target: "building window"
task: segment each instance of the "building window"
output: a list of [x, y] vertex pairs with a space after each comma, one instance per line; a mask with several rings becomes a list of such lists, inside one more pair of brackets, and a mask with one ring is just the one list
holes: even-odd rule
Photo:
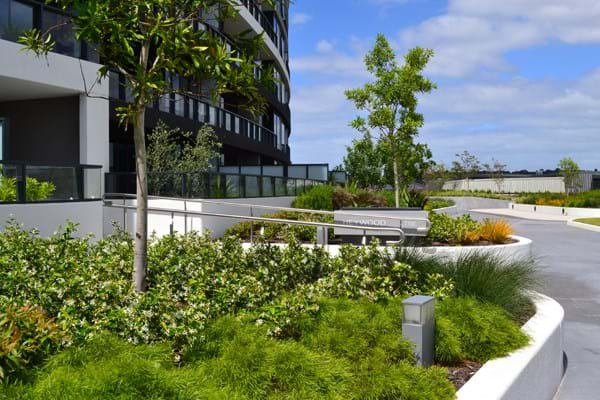
[[0, 161], [4, 160], [5, 156], [6, 146], [6, 137], [7, 133], [5, 127], [5, 120], [1, 118], [0, 119]]
[[10, 40], [15, 41], [22, 35], [24, 31], [32, 29], [34, 25], [34, 7], [30, 5], [14, 0], [0, 0], [0, 37]]
[[79, 58], [81, 57], [81, 44], [75, 40], [75, 36], [71, 25], [68, 16], [59, 14], [55, 12], [44, 9], [42, 13], [42, 31], [45, 31], [53, 27], [58, 27], [52, 30], [52, 37], [56, 43], [53, 51], [62, 54]]

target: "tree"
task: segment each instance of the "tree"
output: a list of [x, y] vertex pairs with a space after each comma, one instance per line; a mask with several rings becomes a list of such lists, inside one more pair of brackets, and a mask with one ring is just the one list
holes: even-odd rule
[[423, 76], [422, 72], [433, 55], [433, 50], [417, 47], [409, 50], [404, 59], [404, 64], [400, 66], [396, 61], [396, 56], [385, 36], [379, 34], [373, 49], [365, 56], [365, 64], [369, 72], [375, 77], [375, 81], [367, 84], [360, 88], [349, 90], [345, 92], [348, 99], [354, 102], [356, 109], [368, 112], [368, 118], [357, 117], [352, 123], [353, 127], [364, 134], [373, 130], [378, 133], [378, 142], [385, 158], [391, 163], [396, 207], [400, 207], [401, 192], [406, 193], [410, 183], [418, 178], [413, 174], [421, 168], [415, 168], [415, 162], [419, 167], [429, 161], [431, 154], [426, 145], [416, 143], [415, 139], [424, 123], [424, 116], [417, 112], [418, 95], [431, 92], [436, 86], [433, 82]]
[[148, 169], [150, 173], [148, 178], [149, 186], [149, 192], [155, 195], [161, 195], [168, 183], [179, 178], [184, 179], [183, 174], [187, 175], [188, 186], [197, 181], [200, 174], [207, 171], [212, 167], [212, 163], [218, 156], [221, 145], [212, 127], [205, 124], [196, 134], [182, 131], [178, 128], [172, 129], [160, 120], [148, 138]]
[[434, 162], [423, 172], [423, 179], [427, 189], [432, 190], [441, 190], [444, 184], [448, 179], [449, 173], [444, 163], [438, 163]]
[[466, 149], [463, 153], [456, 154], [457, 160], [453, 161], [451, 170], [456, 180], [457, 179], [465, 179], [467, 183], [467, 190], [470, 190], [470, 179], [478, 173], [480, 169], [480, 162], [475, 155], [470, 154]]
[[382, 157], [377, 145], [372, 139], [368, 131], [362, 138], [353, 140], [352, 145], [346, 147], [347, 153], [343, 160], [345, 169], [349, 176], [352, 183], [364, 188], [374, 186], [380, 186], [382, 181]]
[[581, 189], [582, 184], [579, 165], [575, 161], [570, 158], [564, 158], [559, 162], [558, 166], [560, 175], [564, 178], [565, 189], [567, 194], [574, 193]]
[[[219, 94], [234, 92], [244, 99], [250, 111], [263, 111], [265, 102], [260, 94], [254, 75], [254, 60], [261, 38], [249, 39], [242, 34], [234, 40], [239, 51], [237, 55], [228, 49], [224, 40], [199, 27], [210, 19], [224, 20], [236, 16], [236, 0], [132, 0], [124, 1], [102, 0], [56, 0], [51, 3], [73, 14], [68, 23], [73, 25], [77, 40], [93, 45], [104, 65], [99, 69], [99, 79], [106, 78], [110, 70], [116, 71], [124, 77], [132, 98], [131, 103], [118, 111], [123, 123], [133, 125], [136, 169], [136, 213], [134, 271], [134, 282], [136, 291], [146, 291], [147, 255], [147, 220], [148, 194], [145, 119], [146, 110], [162, 95], [175, 92], [216, 100]], [[65, 24], [59, 24], [44, 32], [34, 29], [27, 32], [19, 41], [39, 56], [45, 55], [55, 47], [51, 32]], [[182, 86], [172, 84], [175, 79], [185, 80], [188, 89], [176, 89]]]
[[504, 172], [507, 165], [502, 163], [496, 159], [492, 158], [491, 164], [487, 164], [487, 163], [483, 165], [484, 169], [489, 176], [493, 179], [497, 187], [499, 193], [502, 192], [502, 186], [504, 182]]

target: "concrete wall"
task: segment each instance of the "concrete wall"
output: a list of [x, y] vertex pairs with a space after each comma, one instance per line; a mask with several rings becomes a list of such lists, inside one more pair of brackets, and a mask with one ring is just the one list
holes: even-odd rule
[[101, 201], [90, 201], [86, 202], [52, 203], [28, 204], [4, 204], [0, 205], [0, 230], [4, 230], [4, 225], [10, 218], [14, 218], [18, 222], [23, 225], [26, 230], [37, 228], [41, 235], [45, 237], [52, 235], [60, 226], [64, 226], [67, 221], [72, 221], [79, 224], [78, 236], [85, 236], [91, 233], [97, 238], [101, 238], [103, 234], [103, 206]]
[[[210, 231], [213, 237], [220, 237], [225, 233], [226, 229], [240, 222], [240, 219], [202, 216], [190, 216], [186, 217], [168, 212], [150, 212], [148, 222], [150, 235], [153, 231], [159, 236], [169, 235], [172, 223], [174, 231], [182, 233], [192, 231], [202, 232]], [[186, 202], [182, 200], [159, 200], [150, 200], [149, 208], [163, 208], [181, 210], [197, 211], [224, 214], [233, 214], [243, 216], [250, 216], [250, 209], [242, 206], [196, 203], [192, 201]], [[116, 222], [133, 235], [135, 225], [135, 210], [129, 210], [126, 214], [120, 209], [104, 207], [104, 225], [103, 230], [105, 235], [112, 232], [112, 221]], [[249, 204], [282, 207], [290, 207], [295, 197], [272, 197], [268, 198], [236, 199], [222, 200], [228, 203]], [[275, 211], [269, 210], [253, 209], [252, 213], [255, 217], [273, 213]], [[135, 201], [127, 201], [127, 205], [134, 205]], [[115, 201], [116, 204], [123, 204], [123, 201]]]
[[562, 216], [577, 218], [596, 218], [600, 217], [600, 209], [596, 208], [581, 208], [565, 207], [545, 206], [522, 204], [509, 203], [509, 208], [518, 211], [532, 212], [539, 214], [544, 214]]
[[564, 318], [564, 311], [560, 305], [551, 298], [541, 295], [536, 295], [535, 302], [537, 312], [535, 316], [523, 326], [523, 330], [531, 337], [530, 345], [506, 357], [487, 362], [457, 393], [457, 400], [520, 400], [524, 399], [541, 400], [553, 400], [564, 375], [562, 322]]
[[505, 178], [499, 190], [498, 186], [493, 179], [480, 179], [465, 181], [467, 180], [454, 180], [446, 182], [443, 186], [443, 190], [473, 190], [499, 192], [503, 193], [544, 192], [552, 192], [561, 193], [565, 192], [565, 185], [562, 177], [533, 177], [531, 178]]
[[[0, 101], [39, 100], [39, 105], [28, 110], [28, 116], [35, 124], [36, 112], [44, 113], [43, 108], [51, 104], [50, 98], [70, 97], [73, 102], [70, 111], [64, 110], [53, 111], [59, 114], [56, 118], [69, 119], [79, 131], [79, 140], [69, 144], [69, 153], [73, 153], [72, 159], [78, 159], [82, 163], [104, 165], [104, 172], [108, 172], [109, 162], [109, 104], [108, 100], [109, 84], [107, 79], [96, 83], [99, 66], [101, 65], [54, 53], [48, 54], [47, 58], [37, 57], [31, 52], [24, 52], [22, 45], [0, 39]], [[61, 135], [60, 128], [56, 125], [48, 135], [49, 139], [54, 135]], [[49, 153], [55, 152], [52, 146], [45, 146], [42, 152]], [[40, 158], [52, 155], [39, 153]], [[86, 96], [86, 88], [89, 93], [93, 98]], [[61, 155], [66, 163], [66, 156]]]

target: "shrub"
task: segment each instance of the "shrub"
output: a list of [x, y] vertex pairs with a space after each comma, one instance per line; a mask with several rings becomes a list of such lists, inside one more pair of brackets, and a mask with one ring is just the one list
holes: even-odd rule
[[[42, 201], [51, 198], [54, 193], [56, 188], [53, 183], [41, 181], [31, 177], [26, 177], [26, 201]], [[6, 177], [0, 176], [0, 202], [15, 202], [17, 199], [17, 182], [15, 178]], [[0, 175], [2, 172], [1, 167], [0, 169]]]
[[431, 212], [429, 216], [431, 223], [431, 227], [427, 236], [429, 241], [454, 245], [470, 244], [479, 240], [479, 234], [481, 226], [479, 223], [466, 214], [459, 217], [455, 217], [445, 214]]
[[494, 220], [486, 219], [482, 224], [480, 230], [480, 235], [481, 239], [492, 243], [499, 244], [506, 243], [510, 241], [510, 237], [514, 232], [512, 227], [508, 221], [504, 220]]
[[423, 209], [427, 211], [430, 211], [438, 209], [450, 207], [454, 205], [455, 203], [454, 201], [446, 199], [433, 199], [429, 198], [426, 203]]
[[448, 298], [437, 303], [436, 310], [439, 314], [437, 327], [436, 356], [440, 362], [453, 363], [463, 359], [481, 362], [485, 362], [491, 359], [505, 356], [529, 343], [529, 339], [526, 334], [522, 332], [517, 324], [510, 320], [504, 310], [497, 306], [478, 302], [470, 298]]
[[318, 210], [326, 210], [333, 211], [333, 199], [334, 187], [329, 185], [316, 185], [306, 192], [298, 196], [294, 201], [292, 206], [295, 208]]
[[438, 273], [453, 283], [454, 287], [453, 295], [461, 297], [472, 297], [483, 302], [499, 306], [516, 319], [520, 317], [524, 309], [528, 311], [530, 302], [526, 294], [529, 291], [536, 289], [541, 285], [534, 259], [503, 259], [497, 256], [483, 253], [472, 252], [454, 261], [449, 261], [433, 257], [424, 256], [411, 251], [406, 250], [396, 254], [396, 260], [410, 264], [414, 270], [418, 271], [422, 274]]
[[60, 347], [64, 337], [58, 326], [44, 312], [40, 307], [27, 305], [23, 306], [2, 302], [0, 306], [0, 381], [9, 378], [16, 378], [26, 370], [30, 369], [38, 364]]

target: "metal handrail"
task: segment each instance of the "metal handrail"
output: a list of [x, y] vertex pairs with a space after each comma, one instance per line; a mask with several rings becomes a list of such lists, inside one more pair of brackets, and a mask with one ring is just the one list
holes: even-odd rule
[[[182, 215], [186, 218], [185, 225], [187, 230], [187, 215], [206, 216], [245, 220], [292, 225], [313, 226], [317, 227], [355, 229], [363, 232], [363, 243], [366, 243], [366, 231], [377, 231], [396, 232], [399, 237], [399, 241], [386, 241], [386, 244], [393, 245], [398, 245], [403, 243], [405, 239], [405, 235], [403, 230], [399, 228], [371, 227], [365, 226], [340, 224], [312, 221], [301, 221], [263, 217], [245, 216], [239, 215], [187, 210], [183, 210], [167, 208], [156, 208], [150, 207], [146, 209], [150, 212], [165, 213], [170, 214], [173, 222], [175, 213]], [[135, 206], [123, 204], [116, 204], [105, 200], [105, 207], [124, 209], [124, 218], [126, 218], [126, 210], [136, 210]]]
[[[331, 215], [335, 215], [334, 211], [304, 209], [288, 207], [273, 206], [239, 203], [212, 200], [196, 199], [186, 199], [170, 197], [154, 196], [149, 196], [149, 199], [162, 200], [168, 200], [183, 201], [185, 209], [187, 209], [187, 202], [198, 203], [202, 204], [204, 203], [208, 204], [234, 206], [246, 208], [249, 208], [251, 213], [255, 209], [261, 209], [277, 211], [285, 211], [309, 214]], [[417, 228], [418, 231], [430, 230], [431, 226], [431, 222], [428, 218], [410, 217], [397, 217], [382, 215], [375, 215], [369, 214], [368, 217], [374, 217], [383, 218], [395, 221], [414, 221], [425, 222], [425, 228]], [[136, 195], [115, 193], [107, 193], [104, 197], [119, 196], [123, 198], [135, 199]], [[365, 214], [358, 214], [344, 211], [344, 215], [364, 218]]]

